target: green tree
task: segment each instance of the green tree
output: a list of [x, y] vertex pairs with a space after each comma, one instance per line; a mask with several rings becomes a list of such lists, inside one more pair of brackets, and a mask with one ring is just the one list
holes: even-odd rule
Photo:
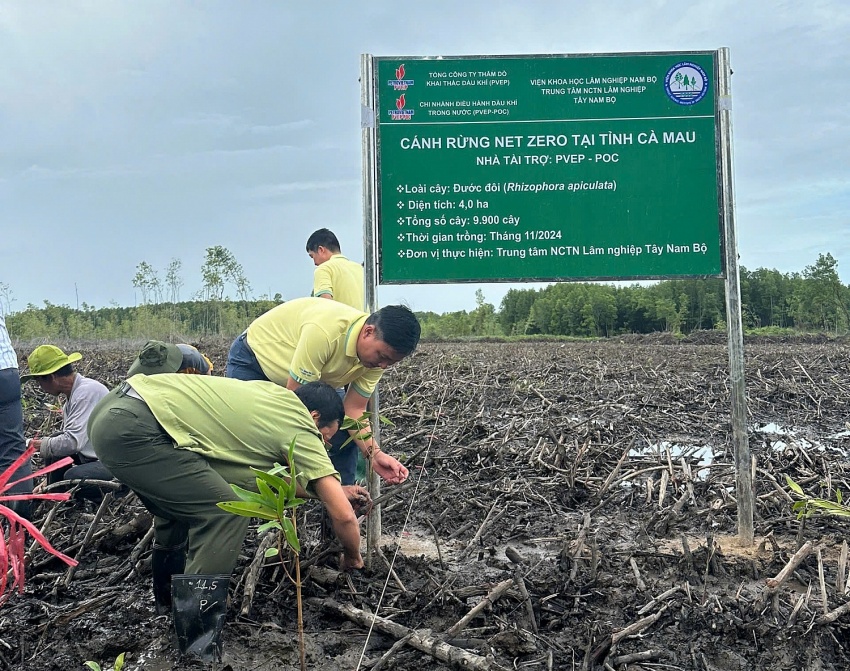
[[161, 283], [155, 270], [149, 263], [142, 261], [136, 267], [136, 273], [133, 279], [133, 286], [141, 291], [142, 300], [142, 304], [147, 305], [152, 298], [154, 302], [158, 302], [160, 291], [161, 293]]
[[590, 320], [589, 324], [593, 335], [602, 336], [609, 336], [613, 334], [617, 316], [617, 305], [613, 287], [597, 285], [588, 285], [586, 295], [587, 301], [585, 311]]
[[184, 283], [181, 275], [182, 263], [181, 259], [173, 258], [169, 264], [166, 271], [165, 282], [169, 292], [169, 301], [174, 304], [178, 303], [180, 299], [180, 290]]
[[495, 308], [492, 304], [486, 303], [483, 291], [479, 288], [475, 292], [476, 308], [470, 315], [471, 321], [471, 330], [473, 334], [482, 336], [491, 335], [498, 335], [501, 331], [496, 317]]
[[848, 289], [841, 284], [837, 270], [837, 262], [830, 253], [819, 255], [815, 263], [805, 268], [802, 274], [804, 281], [799, 284], [792, 299], [794, 316], [801, 323], [811, 327], [837, 331], [847, 329], [850, 319], [848, 312]]
[[233, 317], [228, 315], [222, 303], [226, 286], [228, 282], [234, 285], [238, 299], [242, 301], [246, 317], [248, 313], [247, 303], [251, 288], [242, 267], [231, 252], [223, 246], [215, 246], [206, 249], [205, 256], [205, 261], [202, 267], [203, 288], [200, 296], [209, 303], [205, 328], [210, 332], [219, 333], [224, 327], [225, 317]]
[[523, 335], [529, 332], [531, 308], [538, 294], [536, 290], [530, 289], [526, 290], [510, 289], [503, 298], [500, 307], [498, 317], [503, 333], [510, 335]]

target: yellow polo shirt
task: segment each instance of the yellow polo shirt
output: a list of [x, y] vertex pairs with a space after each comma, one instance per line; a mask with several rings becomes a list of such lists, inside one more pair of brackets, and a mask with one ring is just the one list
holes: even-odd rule
[[254, 320], [247, 330], [247, 341], [266, 376], [273, 382], [285, 386], [290, 377], [302, 384], [320, 380], [338, 388], [351, 384], [355, 391], [366, 398], [371, 396], [383, 372], [381, 368], [365, 368], [357, 357], [356, 343], [368, 314], [337, 302], [313, 297], [292, 300], [275, 307]]
[[291, 391], [269, 382], [259, 381], [247, 382], [224, 377], [167, 373], [152, 375], [139, 374], [127, 379], [130, 386], [142, 397], [156, 419], [174, 441], [175, 447], [198, 452], [213, 464], [223, 464], [223, 471], [230, 476], [229, 482], [253, 489], [255, 477], [249, 467], [267, 471], [276, 463], [286, 464], [290, 442], [295, 439], [294, 460], [298, 483], [313, 494], [310, 482], [329, 475], [338, 475], [329, 458], [324, 442], [311, 416], [299, 398]]
[[316, 297], [329, 296], [335, 300], [358, 310], [364, 310], [364, 276], [363, 267], [358, 263], [351, 261], [341, 254], [335, 254], [326, 261], [315, 268], [312, 296]]

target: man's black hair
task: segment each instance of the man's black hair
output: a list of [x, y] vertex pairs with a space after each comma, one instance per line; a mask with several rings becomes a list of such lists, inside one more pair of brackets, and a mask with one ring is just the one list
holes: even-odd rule
[[315, 381], [299, 386], [294, 392], [310, 412], [315, 411], [319, 414], [318, 428], [324, 428], [336, 421], [342, 424], [344, 417], [344, 408], [342, 400], [334, 388], [325, 382]]
[[53, 376], [58, 377], [65, 377], [70, 376], [74, 374], [74, 367], [72, 363], [68, 363], [52, 373]]
[[340, 245], [336, 235], [327, 228], [321, 228], [312, 233], [308, 239], [306, 245], [307, 252], [316, 252], [320, 246], [324, 247], [334, 253], [340, 253]]
[[366, 323], [375, 326], [377, 338], [383, 341], [399, 354], [406, 357], [415, 350], [420, 339], [421, 327], [414, 313], [404, 305], [394, 305], [384, 307], [373, 313], [367, 318]]

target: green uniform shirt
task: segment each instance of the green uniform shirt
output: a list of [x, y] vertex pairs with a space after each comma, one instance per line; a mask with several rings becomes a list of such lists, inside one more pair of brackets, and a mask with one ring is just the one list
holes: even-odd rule
[[356, 343], [368, 314], [333, 301], [311, 297], [292, 300], [275, 307], [254, 320], [247, 330], [247, 341], [267, 377], [273, 382], [285, 386], [289, 377], [302, 384], [320, 380], [338, 388], [351, 384], [357, 393], [367, 398], [371, 396], [383, 372], [381, 368], [367, 368], [362, 365], [356, 354]]
[[208, 459], [268, 471], [275, 463], [286, 464], [290, 442], [295, 439], [294, 459], [298, 482], [310, 492], [309, 482], [329, 475], [338, 475], [329, 458], [323, 440], [309, 412], [294, 393], [273, 383], [258, 381], [247, 382], [228, 378], [198, 375], [168, 374], [146, 375], [140, 374], [129, 378], [128, 383], [144, 400], [159, 423], [175, 442], [176, 447], [198, 452]]
[[341, 254], [335, 254], [326, 261], [315, 268], [313, 290], [312, 295], [316, 297], [329, 296], [334, 300], [361, 311], [364, 309], [364, 278], [363, 267], [358, 263], [351, 261]]

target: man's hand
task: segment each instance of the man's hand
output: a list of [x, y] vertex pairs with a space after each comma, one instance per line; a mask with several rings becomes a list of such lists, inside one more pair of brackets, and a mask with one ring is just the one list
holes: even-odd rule
[[371, 461], [373, 470], [384, 480], [391, 484], [400, 484], [404, 482], [409, 475], [408, 469], [395, 458], [380, 450], [373, 452]]
[[358, 485], [347, 485], [342, 488], [356, 515], [360, 516], [369, 514], [372, 509], [372, 501], [371, 496], [368, 490]]
[[40, 453], [43, 458], [46, 458], [48, 455], [42, 452], [42, 446], [45, 444], [41, 438], [33, 438], [28, 440], [26, 444], [27, 448], [31, 447], [36, 449]]
[[339, 564], [340, 571], [346, 571], [364, 568], [364, 562], [359, 552], [356, 558], [352, 558], [344, 553], [340, 555]]

